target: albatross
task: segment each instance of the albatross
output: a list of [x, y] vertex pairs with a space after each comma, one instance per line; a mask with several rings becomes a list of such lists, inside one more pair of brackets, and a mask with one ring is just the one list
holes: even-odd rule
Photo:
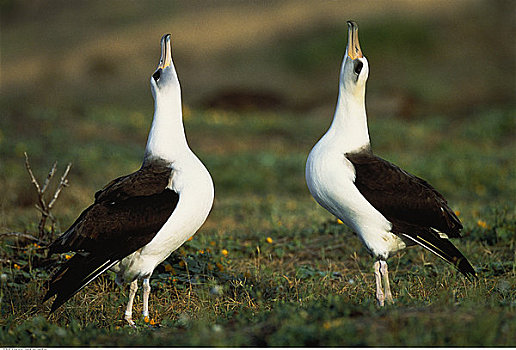
[[410, 245], [420, 245], [454, 266], [470, 280], [476, 277], [475, 271], [466, 258], [447, 238], [460, 238], [462, 224], [440, 193], [426, 181], [373, 154], [371, 149], [365, 105], [365, 93], [369, 70], [368, 60], [364, 57], [358, 41], [358, 26], [354, 21], [348, 21], [348, 43], [340, 71], [339, 94], [332, 124], [324, 135], [315, 145], [307, 157], [305, 177], [310, 193], [318, 203], [352, 229], [375, 259], [374, 270], [376, 285], [376, 298], [379, 305], [393, 302], [389, 281], [387, 260], [390, 255]]
[[133, 301], [138, 288], [138, 280], [143, 280], [143, 318], [149, 315], [148, 302], [151, 288], [149, 281], [154, 269], [198, 230], [205, 221], [211, 209], [214, 198], [214, 186], [208, 170], [189, 147], [183, 127], [180, 84], [172, 59], [170, 33], [161, 37], [161, 58], [156, 71], [151, 75], [150, 82], [155, 110], [141, 168], [134, 173], [116, 178], [95, 194], [94, 203], [83, 211], [71, 227], [50, 245], [50, 253], [77, 252], [52, 277], [44, 301], [56, 295], [51, 308], [51, 313], [109, 268], [116, 273], [117, 284], [130, 283], [129, 299], [125, 313], [125, 320], [134, 327], [132, 316]]

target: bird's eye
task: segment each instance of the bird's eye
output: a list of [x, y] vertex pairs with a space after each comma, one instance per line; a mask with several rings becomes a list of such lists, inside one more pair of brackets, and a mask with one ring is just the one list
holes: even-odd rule
[[160, 77], [162, 70], [160, 67], [152, 76], [156, 82], [160, 79]]
[[360, 61], [356, 61], [354, 65], [354, 70], [355, 74], [359, 75], [363, 67], [363, 63]]

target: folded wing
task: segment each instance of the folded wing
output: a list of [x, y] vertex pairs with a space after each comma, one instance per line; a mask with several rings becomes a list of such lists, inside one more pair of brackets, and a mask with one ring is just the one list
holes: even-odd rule
[[444, 197], [426, 181], [407, 172], [387, 161], [374, 155], [369, 151], [345, 154], [355, 168], [355, 185], [366, 199], [394, 225], [391, 231], [410, 243], [416, 243], [426, 248], [446, 261], [454, 265], [469, 278], [476, 274], [467, 260], [447, 238], [459, 238], [462, 225], [456, 215], [449, 207]]
[[85, 210], [81, 214], [71, 227], [50, 246], [50, 254], [73, 251], [77, 253], [74, 257], [64, 264], [51, 280], [49, 289], [44, 300], [58, 294], [52, 307], [53, 311], [99, 275], [130, 254], [141, 248], [151, 241], [171, 215], [176, 207], [180, 196], [174, 191], [168, 188], [171, 176], [171, 168], [160, 163], [144, 165], [137, 172], [116, 179], [95, 194], [95, 202]]

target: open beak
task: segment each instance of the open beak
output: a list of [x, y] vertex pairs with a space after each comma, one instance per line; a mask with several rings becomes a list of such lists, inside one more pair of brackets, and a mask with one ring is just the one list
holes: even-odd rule
[[358, 38], [358, 25], [353, 21], [347, 21], [348, 27], [348, 40], [347, 53], [349, 57], [353, 60], [357, 58], [362, 58], [363, 56], [360, 46]]
[[161, 55], [160, 62], [158, 67], [159, 68], [163, 69], [173, 64], [172, 63], [171, 46], [170, 39], [171, 35], [169, 34], [165, 34], [161, 39]]

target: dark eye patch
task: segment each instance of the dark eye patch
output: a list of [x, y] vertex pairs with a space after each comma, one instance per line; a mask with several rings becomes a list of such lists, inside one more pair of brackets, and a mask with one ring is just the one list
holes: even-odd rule
[[152, 76], [156, 82], [160, 79], [161, 74], [162, 70], [160, 67]]
[[355, 61], [354, 64], [354, 70], [355, 74], [359, 75], [363, 67], [363, 63], [360, 61]]

